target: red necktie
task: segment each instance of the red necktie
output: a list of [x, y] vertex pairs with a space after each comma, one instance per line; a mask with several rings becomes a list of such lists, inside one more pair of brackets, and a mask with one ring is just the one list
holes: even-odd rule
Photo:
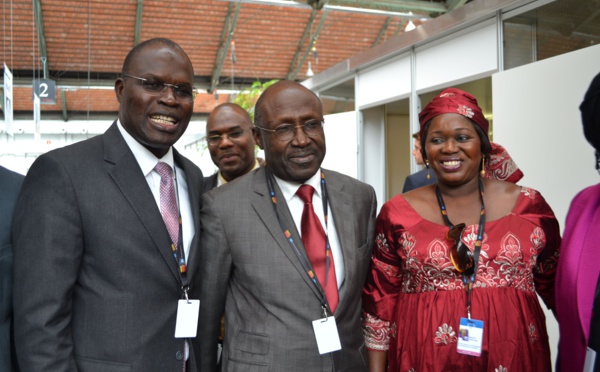
[[162, 216], [174, 246], [177, 247], [179, 230], [179, 214], [177, 205], [176, 196], [172, 174], [172, 168], [166, 163], [162, 162], [158, 162], [154, 169], [161, 176], [160, 191], [160, 207]]
[[[326, 268], [326, 236], [320, 221], [314, 211], [312, 200], [314, 189], [311, 185], [302, 185], [296, 193], [305, 204], [302, 215], [301, 224], [301, 230], [302, 238], [308, 257], [311, 262], [313, 269], [322, 288], [324, 289], [331, 312], [334, 313], [339, 301], [337, 283], [333, 256], [330, 257], [330, 267]], [[325, 284], [326, 273], [329, 268], [328, 280]]]

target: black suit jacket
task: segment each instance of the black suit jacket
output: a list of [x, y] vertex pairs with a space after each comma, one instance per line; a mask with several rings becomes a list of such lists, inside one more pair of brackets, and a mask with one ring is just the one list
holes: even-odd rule
[[429, 173], [430, 175], [430, 179], [427, 179], [427, 169], [423, 169], [407, 177], [406, 177], [402, 192], [403, 193], [410, 191], [414, 189], [418, 188], [432, 184], [436, 182], [436, 177], [434, 172], [430, 170]]
[[0, 167], [0, 371], [11, 371], [11, 365], [16, 363], [15, 357], [11, 349], [13, 349], [11, 325], [12, 315], [12, 297], [13, 275], [13, 249], [11, 231], [13, 213], [21, 185], [24, 177], [3, 167]]
[[212, 175], [207, 177], [204, 177], [202, 190], [202, 194], [213, 189], [217, 187], [218, 181], [218, 172], [217, 172]]
[[[177, 304], [181, 296], [181, 280], [170, 247], [170, 239], [154, 197], [136, 160], [115, 123], [102, 135], [42, 155], [34, 162], [24, 182], [16, 211], [13, 233], [15, 241], [15, 337], [19, 362], [23, 371], [86, 371], [90, 372], [125, 371], [182, 371], [184, 340], [174, 338]], [[200, 169], [175, 151], [175, 162], [184, 170], [196, 233], [193, 239], [188, 260], [188, 276], [191, 281], [190, 296], [198, 298], [199, 223], [200, 193], [203, 178]], [[196, 369], [195, 352], [191, 349], [189, 371]]]

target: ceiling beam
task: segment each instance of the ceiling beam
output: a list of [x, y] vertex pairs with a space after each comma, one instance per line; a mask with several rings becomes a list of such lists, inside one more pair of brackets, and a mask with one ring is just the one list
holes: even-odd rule
[[41, 60], [43, 64], [43, 76], [45, 80], [49, 74], [48, 64], [46, 44], [41, 5], [41, 0], [33, 0], [34, 15], [35, 23], [37, 31], [40, 56]]
[[64, 121], [67, 122], [68, 120], [68, 114], [67, 105], [66, 94], [64, 89], [62, 89], [60, 90], [61, 94], [62, 110], [62, 116]]
[[[319, 33], [323, 27], [323, 24], [325, 24], [325, 18], [327, 18], [327, 9], [325, 9], [322, 15], [316, 30], [311, 36], [310, 40], [308, 41], [308, 45], [304, 52], [301, 59], [296, 65], [296, 67], [290, 66], [290, 69], [294, 68], [290, 73], [289, 71], [286, 79], [291, 80], [295, 80], [297, 75], [304, 62], [310, 53], [313, 45], [317, 40]], [[310, 29], [313, 29], [307, 25], [307, 27], [304, 31], [304, 35], [302, 35], [302, 39], [298, 45], [298, 48], [302, 48], [304, 41], [307, 28], [310, 34], [311, 33]], [[311, 18], [310, 23], [312, 27], [314, 20], [311, 13]]]
[[143, 0], [137, 0], [136, 15], [135, 31], [134, 36], [134, 45], [138, 45], [140, 42], [141, 32], [142, 26], [143, 4]]
[[[359, 0], [329, 0], [321, 9], [331, 11], [357, 13], [386, 16], [400, 17], [429, 18], [426, 14], [431, 13], [445, 13], [447, 10], [446, 5], [422, 0], [381, 0], [377, 1]], [[312, 9], [311, 5], [306, 2], [286, 0], [220, 0], [230, 2], [288, 7], [297, 8]], [[409, 14], [409, 12], [421, 13], [419, 14]], [[385, 10], [387, 9], [400, 9], [398, 10]]]
[[405, 12], [428, 13], [444, 13], [447, 11], [447, 7], [442, 3], [437, 3], [428, 1], [416, 0], [336, 0], [330, 0], [324, 8], [331, 8], [332, 6], [351, 7], [392, 12]]
[[376, 38], [372, 45], [372, 47], [376, 46], [379, 42], [382, 36], [384, 35], [388, 28], [391, 21], [392, 17], [388, 17], [385, 21]]
[[318, 12], [317, 10], [313, 9], [310, 16], [305, 28], [304, 32], [297, 46], [296, 51], [292, 59], [290, 66], [286, 75], [286, 79], [293, 80], [292, 75], [303, 47], [305, 43], [306, 39], [310, 34], [314, 20]]
[[208, 89], [208, 93], [213, 93], [219, 83], [219, 80], [221, 73], [231, 42], [236, 25], [237, 20], [241, 6], [241, 2], [236, 4], [229, 3], [227, 13], [224, 24], [220, 40], [220, 44], [212, 74], [210, 88]]
[[449, 12], [462, 6], [468, 1], [466, 0], [446, 0], [447, 11]]

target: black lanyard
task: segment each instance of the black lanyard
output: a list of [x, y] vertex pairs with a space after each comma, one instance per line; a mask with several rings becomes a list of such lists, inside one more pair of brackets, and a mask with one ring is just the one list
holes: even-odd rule
[[[477, 239], [475, 246], [473, 257], [473, 272], [470, 276], [464, 273], [462, 274], [463, 282], [467, 295], [466, 303], [467, 309], [468, 319], [471, 320], [471, 315], [470, 311], [471, 307], [471, 300], [470, 296], [476, 276], [478, 267], [478, 261], [482, 244], [485, 224], [485, 208], [483, 199], [484, 195], [484, 187], [481, 179], [479, 179], [479, 188], [481, 200], [481, 209]], [[447, 211], [439, 187], [436, 185], [436, 193], [437, 199], [444, 222], [451, 229], [454, 225], [448, 220]]]
[[[319, 293], [322, 308], [324, 313], [324, 317], [326, 317], [326, 312], [328, 309], [330, 313], [333, 314], [328, 304], [324, 291], [315, 274], [311, 263], [300, 251], [295, 243], [290, 231], [283, 222], [277, 210], [277, 199], [274, 185], [275, 179], [267, 165], [264, 169], [269, 192], [274, 210], [281, 228], [286, 239], [290, 244], [292, 249], [302, 265], [304, 269]], [[327, 231], [327, 221], [328, 217], [327, 196], [325, 179], [324, 174], [320, 169], [321, 179], [321, 183], [320, 181], [325, 223], [325, 231]], [[325, 283], [327, 283], [331, 262], [331, 249], [328, 237], [326, 233], [326, 274]]]

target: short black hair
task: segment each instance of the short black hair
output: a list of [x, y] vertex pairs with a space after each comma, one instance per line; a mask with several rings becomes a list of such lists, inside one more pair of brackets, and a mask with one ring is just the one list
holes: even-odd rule
[[136, 56], [147, 47], [160, 44], [168, 46], [172, 48], [181, 52], [185, 56], [192, 67], [193, 72], [193, 66], [189, 57], [185, 51], [175, 42], [169, 39], [165, 38], [153, 38], [140, 43], [132, 48], [127, 55], [124, 61], [121, 74], [128, 74], [131, 66]]

